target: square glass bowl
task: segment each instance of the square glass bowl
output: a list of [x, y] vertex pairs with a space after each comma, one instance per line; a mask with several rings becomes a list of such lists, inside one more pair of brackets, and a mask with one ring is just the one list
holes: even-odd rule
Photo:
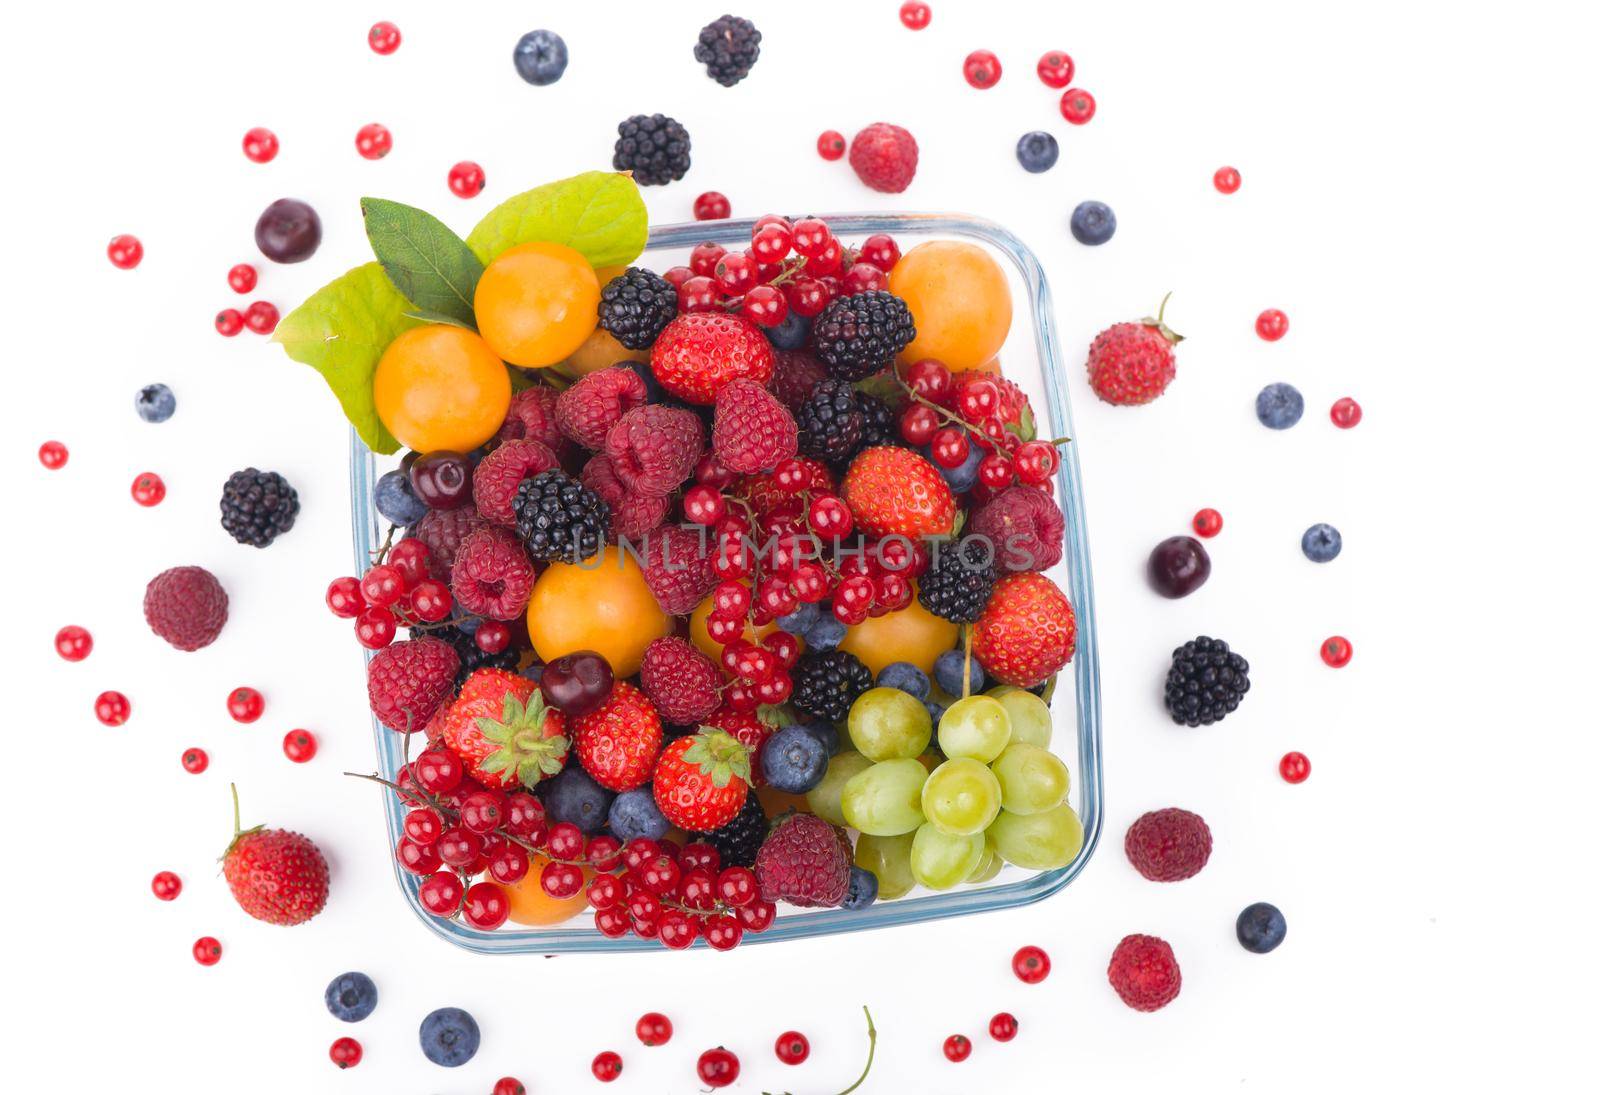
[[[1008, 865], [990, 882], [935, 893], [919, 887], [898, 900], [878, 902], [860, 911], [782, 907], [769, 930], [744, 937], [745, 945], [888, 927], [1026, 905], [1054, 894], [1075, 879], [1095, 851], [1103, 821], [1098, 652], [1095, 611], [1077, 441], [1063, 446], [1055, 492], [1067, 520], [1064, 559], [1048, 574], [1067, 590], [1077, 615], [1077, 649], [1072, 663], [1060, 674], [1051, 704], [1055, 728], [1052, 747], [1072, 771], [1070, 800], [1082, 821], [1085, 840], [1076, 858], [1064, 868], [1035, 873]], [[950, 214], [843, 214], [824, 217], [836, 235], [854, 244], [878, 231], [891, 233], [904, 251], [930, 239], [959, 237], [979, 244], [1001, 263], [1012, 289], [1014, 324], [1000, 354], [1005, 376], [1023, 387], [1035, 409], [1041, 437], [1072, 436], [1071, 416], [1049, 289], [1037, 258], [1016, 236], [992, 222]], [[658, 942], [630, 936], [615, 940], [601, 936], [585, 913], [561, 925], [483, 931], [426, 913], [418, 899], [419, 879], [395, 865], [397, 882], [416, 915], [435, 933], [470, 951], [493, 954], [549, 954], [597, 951], [665, 950]], [[354, 557], [358, 574], [365, 569], [381, 539], [383, 523], [371, 501], [379, 460], [351, 431], [350, 478]], [[703, 241], [742, 246], [748, 242], [752, 220], [721, 220], [661, 226], [651, 229], [645, 260], [658, 271], [685, 260], [689, 249]], [[403, 736], [373, 722], [378, 772], [392, 782], [403, 765]], [[396, 794], [383, 794], [391, 847], [401, 838], [404, 812]], [[386, 471], [397, 459], [383, 458]]]

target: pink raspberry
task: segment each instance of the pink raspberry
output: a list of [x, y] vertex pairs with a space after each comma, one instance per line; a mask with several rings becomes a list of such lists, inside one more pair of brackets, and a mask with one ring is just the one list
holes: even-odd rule
[[643, 551], [645, 580], [660, 607], [670, 615], [682, 615], [692, 612], [719, 581], [712, 565], [714, 560], [709, 537], [677, 526], [667, 525], [656, 530], [650, 535]]
[[582, 484], [592, 490], [612, 507], [612, 533], [616, 538], [637, 541], [662, 524], [671, 510], [671, 496], [646, 495], [628, 491], [617, 476], [609, 457], [602, 453], [592, 457], [584, 466], [578, 477]]
[[587, 449], [598, 451], [604, 447], [608, 431], [629, 411], [646, 404], [647, 390], [643, 379], [631, 369], [619, 365], [589, 373], [559, 395], [556, 404], [556, 416], [561, 432]]
[[559, 468], [559, 462], [554, 452], [540, 440], [525, 439], [504, 441], [478, 463], [473, 473], [473, 498], [479, 514], [496, 525], [511, 527], [517, 522], [512, 507], [518, 486], [523, 480], [541, 472]]
[[791, 413], [774, 395], [755, 382], [747, 379], [735, 379], [724, 386], [716, 396], [712, 443], [713, 453], [721, 464], [730, 470], [747, 474], [770, 469], [780, 462], [796, 455], [798, 440], [797, 426]]
[[792, 412], [798, 413], [811, 394], [817, 383], [828, 375], [824, 366], [807, 352], [798, 350], [775, 350], [773, 376], [769, 386], [773, 393]]
[[1030, 486], [1013, 485], [976, 510], [967, 528], [968, 535], [984, 535], [993, 546], [996, 564], [1003, 572], [1044, 571], [1062, 559], [1065, 524], [1063, 515], [1053, 498], [1044, 491]]
[[914, 177], [918, 159], [918, 145], [908, 130], [895, 125], [879, 122], [867, 126], [856, 134], [849, 149], [849, 161], [859, 178], [872, 189], [896, 194], [905, 190]]
[[640, 671], [640, 680], [644, 691], [666, 722], [676, 725], [697, 725], [718, 709], [722, 675], [717, 666], [704, 654], [683, 637], [669, 636], [653, 640], [645, 650]]
[[411, 730], [421, 731], [435, 714], [446, 706], [460, 665], [459, 655], [449, 642], [430, 636], [396, 642], [379, 651], [368, 664], [367, 677], [370, 708], [380, 724], [400, 732]]
[[148, 582], [143, 604], [145, 619], [154, 633], [181, 651], [195, 651], [211, 644], [219, 635], [228, 618], [228, 596], [216, 577], [203, 568], [195, 566], [169, 568]]
[[682, 408], [657, 404], [639, 407], [627, 412], [607, 433], [604, 447], [616, 475], [630, 491], [662, 496], [670, 494], [691, 475], [701, 456], [704, 444], [704, 431], [701, 421], [694, 413]]
[[541, 442], [559, 457], [568, 443], [558, 424], [556, 409], [559, 392], [545, 384], [537, 384], [514, 395], [505, 420], [498, 433], [499, 440], [504, 441], [527, 439]]
[[461, 542], [451, 571], [451, 590], [456, 600], [469, 612], [496, 620], [513, 620], [527, 609], [537, 571], [516, 535], [505, 529], [490, 527], [473, 532]]
[[472, 506], [463, 506], [449, 510], [429, 510], [417, 523], [413, 534], [429, 548], [428, 566], [431, 576], [442, 581], [449, 580], [459, 546], [466, 536], [488, 525]]
[[814, 815], [801, 813], [778, 823], [758, 852], [754, 868], [764, 900], [782, 900], [801, 907], [830, 907], [840, 905], [848, 891], [850, 860], [849, 845], [828, 822]]
[[1212, 848], [1212, 835], [1206, 823], [1199, 815], [1176, 807], [1145, 813], [1131, 825], [1125, 837], [1125, 852], [1129, 860], [1146, 879], [1161, 882], [1175, 882], [1193, 877], [1207, 864]]
[[1115, 949], [1108, 967], [1108, 980], [1127, 1006], [1139, 1011], [1153, 1012], [1169, 1004], [1181, 991], [1181, 971], [1170, 945], [1160, 938], [1141, 934], [1125, 936]]

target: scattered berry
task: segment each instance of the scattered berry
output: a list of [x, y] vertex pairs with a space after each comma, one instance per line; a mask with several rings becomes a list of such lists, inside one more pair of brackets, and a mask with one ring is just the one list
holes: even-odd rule
[[458, 162], [451, 167], [447, 176], [448, 189], [459, 198], [470, 199], [482, 192], [486, 182], [486, 176], [484, 170], [478, 163], [468, 160]]
[[60, 657], [70, 662], [79, 662], [88, 657], [93, 647], [93, 640], [89, 630], [77, 625], [68, 625], [58, 630], [55, 637], [55, 649]]
[[474, 1018], [461, 1008], [447, 1007], [430, 1012], [423, 1020], [419, 1029], [419, 1040], [423, 1054], [432, 1063], [445, 1067], [458, 1067], [465, 1064], [475, 1056], [481, 1041], [480, 1030]]
[[1236, 922], [1236, 936], [1241, 946], [1251, 953], [1266, 954], [1277, 948], [1285, 939], [1287, 928], [1286, 921], [1280, 910], [1269, 903], [1259, 902], [1246, 907], [1239, 915]]
[[130, 494], [136, 503], [144, 507], [152, 507], [160, 503], [166, 496], [166, 487], [160, 476], [152, 472], [144, 472], [135, 478], [130, 489]]
[[283, 738], [283, 750], [287, 758], [295, 763], [304, 763], [313, 759], [317, 750], [317, 742], [315, 736], [303, 729], [292, 729]]
[[801, 1064], [809, 1057], [810, 1049], [809, 1041], [804, 1034], [791, 1030], [779, 1035], [775, 1044], [775, 1054], [781, 1062], [792, 1066]]
[[108, 245], [107, 254], [112, 264], [119, 269], [134, 269], [142, 261], [143, 249], [141, 241], [135, 236], [124, 234], [113, 238]]
[[361, 127], [356, 134], [355, 143], [359, 155], [369, 160], [381, 159], [392, 150], [392, 135], [386, 127], [379, 123], [374, 122]]
[[1054, 136], [1044, 131], [1033, 131], [1023, 135], [1018, 141], [1016, 148], [1016, 156], [1021, 166], [1030, 173], [1041, 173], [1048, 170], [1056, 164], [1059, 154], [1059, 144]]
[[1203, 819], [1193, 813], [1175, 807], [1145, 813], [1130, 826], [1125, 836], [1124, 849], [1129, 860], [1142, 876], [1151, 881], [1164, 882], [1180, 881], [1197, 875], [1208, 861], [1212, 846], [1211, 832]]
[[341, 1037], [334, 1042], [330, 1048], [329, 1055], [331, 1060], [341, 1069], [347, 1069], [360, 1063], [363, 1053], [360, 1043], [351, 1037]]
[[174, 872], [164, 870], [156, 874], [152, 879], [151, 888], [155, 897], [162, 901], [171, 901], [178, 897], [182, 888], [181, 879]]
[[728, 219], [731, 215], [731, 205], [726, 195], [716, 191], [707, 191], [696, 197], [693, 204], [693, 217], [698, 221]]
[[658, 113], [653, 115], [634, 115], [619, 123], [612, 165], [617, 171], [632, 171], [635, 182], [641, 185], [661, 185], [681, 179], [690, 167], [690, 137], [686, 129], [676, 120]]
[[1012, 968], [1017, 978], [1027, 984], [1036, 984], [1042, 981], [1049, 975], [1051, 964], [1049, 956], [1043, 949], [1033, 945], [1028, 945], [1019, 949], [1012, 958]]
[[191, 774], [199, 774], [205, 771], [209, 764], [209, 757], [205, 750], [197, 747], [192, 747], [185, 750], [181, 756], [181, 763], [184, 769]]
[[310, 258], [319, 247], [321, 240], [321, 223], [316, 211], [308, 204], [297, 199], [285, 198], [271, 203], [259, 217], [255, 227], [254, 237], [258, 248], [269, 260], [281, 263], [297, 263]]
[[157, 383], [145, 386], [136, 393], [135, 402], [136, 411], [141, 419], [146, 422], [156, 424], [162, 423], [171, 418], [176, 408], [176, 400], [170, 388], [164, 384]]
[[1077, 241], [1088, 246], [1099, 246], [1110, 240], [1116, 231], [1117, 224], [1114, 212], [1105, 203], [1090, 200], [1082, 202], [1074, 208], [1069, 225], [1072, 234]]
[[740, 1063], [736, 1055], [722, 1046], [702, 1052], [697, 1062], [697, 1074], [701, 1082], [712, 1088], [728, 1087], [738, 1079], [740, 1072]]
[[235, 722], [246, 724], [252, 723], [259, 719], [264, 711], [264, 699], [259, 691], [250, 687], [239, 687], [230, 692], [227, 701], [228, 713]]
[[315, 844], [300, 833], [257, 826], [247, 830], [239, 829], [237, 793], [234, 794], [235, 828], [233, 839], [222, 856], [222, 870], [235, 900], [248, 915], [273, 925], [296, 925], [309, 920], [322, 910], [327, 900], [329, 875], [327, 862]]
[[918, 147], [912, 133], [900, 126], [879, 122], [865, 127], [854, 136], [849, 149], [849, 162], [860, 180], [871, 188], [882, 192], [897, 193], [904, 191], [914, 178], [918, 160]]
[[817, 152], [824, 160], [835, 161], [843, 157], [846, 150], [846, 142], [842, 134], [834, 130], [826, 130], [817, 137]]
[[204, 966], [211, 966], [220, 961], [222, 950], [221, 944], [213, 937], [205, 936], [196, 940], [192, 947], [192, 953], [196, 962]]
[[1002, 66], [997, 56], [992, 51], [979, 49], [969, 53], [963, 63], [963, 76], [969, 85], [978, 89], [988, 89], [998, 82], [1002, 74]]
[[1218, 722], [1235, 709], [1249, 689], [1248, 661], [1230, 650], [1225, 641], [1200, 636], [1175, 650], [1165, 686], [1165, 704], [1174, 722], [1192, 727]]
[[1001, 1012], [992, 1017], [989, 1024], [989, 1032], [991, 1037], [998, 1042], [1008, 1042], [1014, 1039], [1018, 1031], [1018, 1023], [1014, 1015], [1006, 1012]]
[[623, 1067], [622, 1057], [613, 1051], [603, 1051], [595, 1056], [591, 1064], [591, 1070], [596, 1079], [602, 1082], [611, 1082], [615, 1080], [621, 1075]]
[[126, 696], [118, 691], [106, 691], [99, 694], [95, 700], [94, 709], [96, 717], [105, 726], [120, 726], [126, 722], [131, 712], [131, 706]]
[[695, 59], [705, 65], [707, 75], [724, 87], [732, 87], [746, 77], [759, 57], [762, 34], [748, 19], [730, 15], [724, 15], [701, 29], [693, 52]]
[[1073, 59], [1063, 51], [1051, 50], [1042, 54], [1036, 66], [1037, 75], [1046, 86], [1055, 89], [1065, 88], [1071, 82], [1075, 69]]
[[69, 457], [68, 449], [64, 444], [58, 441], [50, 440], [41, 444], [38, 450], [38, 458], [42, 466], [50, 470], [57, 470], [65, 465]]
[[1255, 410], [1258, 420], [1266, 427], [1276, 430], [1289, 429], [1298, 423], [1304, 413], [1304, 399], [1301, 393], [1290, 384], [1280, 382], [1266, 385], [1256, 397]]
[[1332, 636], [1324, 641], [1320, 649], [1320, 655], [1325, 664], [1333, 668], [1341, 668], [1348, 664], [1353, 656], [1353, 648], [1349, 641], [1341, 636]]
[[214, 327], [218, 332], [226, 337], [234, 337], [244, 329], [244, 315], [236, 309], [229, 308], [218, 312], [214, 318]]
[[1221, 515], [1217, 510], [1210, 508], [1205, 508], [1196, 512], [1192, 521], [1192, 528], [1197, 535], [1208, 539], [1214, 537], [1219, 534], [1223, 526], [1223, 520]]
[[669, 1018], [659, 1012], [648, 1012], [641, 1016], [636, 1024], [636, 1034], [641, 1043], [649, 1048], [664, 1045], [672, 1038], [673, 1026]]
[[1362, 408], [1355, 400], [1349, 397], [1342, 397], [1333, 404], [1330, 410], [1330, 419], [1339, 429], [1350, 429], [1360, 423], [1362, 416]]
[[220, 505], [222, 527], [238, 543], [261, 548], [269, 546], [278, 536], [292, 529], [300, 507], [297, 493], [284, 477], [275, 472], [263, 472], [251, 467], [232, 474], [224, 484]]
[[1060, 101], [1060, 111], [1065, 120], [1074, 125], [1083, 125], [1092, 119], [1096, 110], [1095, 98], [1087, 90], [1070, 88], [1064, 92]]
[[1282, 779], [1291, 784], [1298, 784], [1304, 782], [1309, 777], [1311, 770], [1311, 763], [1305, 754], [1297, 751], [1292, 751], [1285, 754], [1280, 760], [1278, 768]]
[[257, 283], [258, 276], [255, 266], [245, 263], [239, 263], [229, 269], [228, 276], [228, 283], [231, 289], [240, 294], [246, 294], [252, 291]]
[[564, 73], [569, 61], [568, 49], [562, 37], [550, 30], [540, 29], [525, 33], [518, 41], [514, 49], [513, 58], [516, 70], [523, 80], [535, 86], [546, 86], [559, 80]]
[[1181, 987], [1181, 972], [1171, 948], [1165, 941], [1153, 936], [1136, 934], [1124, 937], [1115, 948], [1108, 969], [1108, 978], [1113, 988], [1128, 1006], [1138, 1011], [1153, 1012], [1167, 1005], [1179, 994]]
[[280, 316], [277, 308], [268, 301], [255, 301], [250, 304], [244, 314], [244, 325], [254, 333], [264, 335], [272, 333], [278, 324]]
[[393, 22], [381, 21], [372, 25], [368, 32], [368, 43], [373, 52], [386, 56], [395, 52], [401, 44], [401, 34], [399, 29]]
[[527, 1088], [521, 1081], [513, 1077], [504, 1077], [497, 1081], [490, 1095], [527, 1095]]
[[1188, 536], [1174, 536], [1162, 541], [1152, 550], [1147, 563], [1147, 577], [1152, 587], [1161, 595], [1170, 599], [1185, 597], [1204, 585], [1211, 572], [1211, 562], [1205, 548], [1198, 540]]
[[1339, 555], [1342, 549], [1342, 537], [1337, 529], [1327, 523], [1318, 523], [1307, 528], [1301, 539], [1301, 548], [1307, 559], [1317, 563], [1325, 563], [1331, 561]]
[[1241, 186], [1241, 177], [1239, 171], [1232, 167], [1221, 167], [1214, 172], [1213, 181], [1215, 189], [1222, 194], [1230, 195], [1236, 192]]
[[378, 995], [376, 986], [369, 975], [351, 970], [336, 977], [327, 986], [324, 996], [325, 1005], [335, 1018], [351, 1023], [361, 1021], [370, 1015], [377, 1006]]
[[928, 4], [917, 0], [906, 0], [899, 9], [899, 18], [904, 26], [914, 31], [924, 29], [928, 26], [931, 19], [931, 10]]
[[1287, 315], [1279, 309], [1268, 309], [1261, 312], [1255, 320], [1255, 331], [1261, 339], [1271, 342], [1275, 342], [1281, 339], [1288, 331], [1289, 323]]
[[943, 1053], [948, 1060], [954, 1063], [959, 1063], [966, 1060], [970, 1056], [972, 1048], [970, 1040], [965, 1035], [955, 1034], [948, 1037], [943, 1044]]
[[[269, 129], [262, 127], [255, 127], [248, 130], [243, 137], [242, 146], [247, 158], [256, 163], [267, 163], [275, 158], [279, 150], [279, 141], [275, 134]], [[247, 288], [238, 292], [248, 292]]]
[[1174, 348], [1183, 338], [1164, 324], [1164, 311], [1170, 293], [1153, 319], [1148, 317], [1136, 323], [1118, 323], [1100, 332], [1090, 346], [1087, 363], [1090, 384], [1100, 398], [1115, 405], [1136, 405], [1150, 402], [1161, 395], [1175, 377], [1176, 367]]

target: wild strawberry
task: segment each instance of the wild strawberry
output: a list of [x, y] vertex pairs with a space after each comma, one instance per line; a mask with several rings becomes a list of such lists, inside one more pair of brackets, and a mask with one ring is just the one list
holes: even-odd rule
[[751, 772], [748, 750], [732, 736], [722, 730], [708, 729], [672, 741], [662, 752], [654, 774], [653, 794], [657, 805], [670, 823], [685, 831], [706, 833], [721, 828], [738, 814], [748, 795]]
[[625, 682], [617, 681], [609, 696], [599, 708], [574, 720], [573, 734], [578, 760], [586, 772], [603, 787], [618, 792], [633, 790], [648, 783], [660, 751], [663, 734], [662, 723], [655, 707], [639, 689]]
[[1162, 394], [1175, 376], [1176, 365], [1173, 347], [1183, 339], [1164, 324], [1163, 319], [1168, 294], [1155, 318], [1146, 318], [1137, 323], [1118, 323], [1106, 329], [1096, 336], [1089, 350], [1087, 366], [1091, 388], [1104, 400], [1115, 405], [1136, 405], [1149, 403]]
[[565, 718], [559, 711], [546, 706], [543, 695], [530, 680], [500, 669], [480, 668], [468, 677], [455, 701], [447, 709], [439, 729], [442, 740], [462, 761], [471, 775], [486, 786], [498, 789], [535, 785], [542, 779], [562, 771], [569, 747]]
[[733, 379], [745, 378], [765, 386], [772, 378], [774, 365], [771, 345], [759, 328], [746, 319], [722, 312], [703, 312], [678, 315], [662, 332], [652, 349], [651, 370], [668, 393], [693, 404], [712, 405], [718, 392]]
[[1076, 627], [1073, 607], [1063, 592], [1048, 578], [1032, 572], [1009, 575], [998, 582], [983, 613], [972, 626], [972, 653], [985, 670], [999, 682], [1025, 688], [1035, 687], [1070, 662], [1075, 649]]
[[770, 717], [770, 711], [741, 711], [724, 704], [703, 720], [703, 726], [725, 731], [746, 748], [751, 758], [752, 775], [751, 782], [753, 786], [765, 785], [765, 780], [759, 766], [760, 750], [778, 727]]
[[764, 901], [784, 900], [801, 907], [833, 907], [843, 902], [849, 888], [850, 864], [850, 846], [834, 827], [821, 818], [808, 814], [797, 814], [779, 820], [758, 853], [754, 867]]
[[311, 840], [299, 833], [257, 826], [247, 830], [240, 829], [238, 796], [231, 784], [234, 808], [234, 836], [221, 858], [223, 873], [236, 901], [249, 916], [273, 924], [291, 926], [305, 922], [322, 910], [328, 897], [329, 869], [323, 855]]
[[949, 534], [954, 526], [956, 503], [944, 478], [923, 456], [904, 448], [883, 446], [865, 449], [853, 460], [840, 489], [858, 528], [877, 538], [898, 534], [911, 539]]

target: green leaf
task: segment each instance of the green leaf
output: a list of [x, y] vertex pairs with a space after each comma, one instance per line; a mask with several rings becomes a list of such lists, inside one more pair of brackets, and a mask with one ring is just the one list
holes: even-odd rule
[[628, 174], [594, 171], [550, 183], [510, 198], [488, 213], [466, 238], [469, 247], [485, 265], [511, 246], [536, 240], [563, 244], [576, 249], [596, 268], [628, 264], [642, 252], [647, 236], [647, 213], [637, 186]]
[[404, 315], [428, 324], [441, 324], [454, 326], [466, 330], [476, 331], [474, 326], [455, 317], [441, 313], [414, 308], [407, 311]]
[[899, 381], [891, 367], [857, 382], [852, 386], [859, 392], [874, 396], [888, 405], [891, 410], [899, 411], [908, 400], [905, 389]]
[[420, 311], [452, 317], [463, 324], [474, 326], [473, 295], [484, 265], [467, 245], [435, 216], [410, 206], [379, 198], [362, 198], [361, 205], [365, 228], [374, 252], [393, 285]]
[[1030, 405], [1025, 401], [1021, 409], [1019, 427], [1008, 426], [1022, 441], [1030, 441], [1036, 438], [1036, 420]]
[[273, 335], [292, 359], [315, 368], [327, 382], [359, 436], [375, 452], [385, 454], [398, 451], [400, 445], [379, 420], [373, 395], [373, 377], [383, 352], [396, 336], [417, 324], [405, 316], [407, 302], [391, 283], [379, 263], [373, 262], [355, 268], [320, 289], [280, 321]]

